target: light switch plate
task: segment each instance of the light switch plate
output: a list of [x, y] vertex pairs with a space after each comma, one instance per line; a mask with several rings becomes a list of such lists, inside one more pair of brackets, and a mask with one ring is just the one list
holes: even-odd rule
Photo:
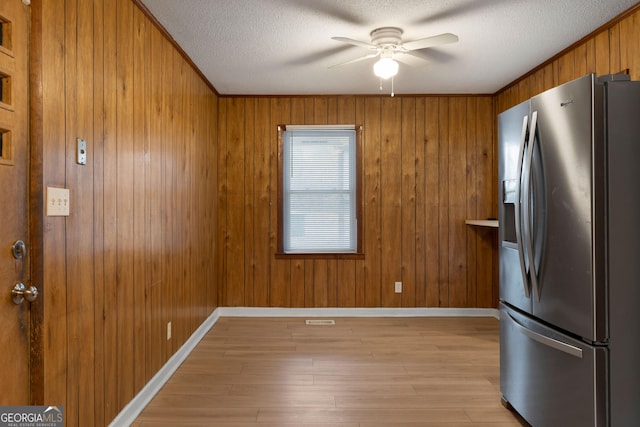
[[46, 202], [46, 216], [69, 216], [70, 212], [70, 194], [69, 189], [52, 187], [47, 187]]

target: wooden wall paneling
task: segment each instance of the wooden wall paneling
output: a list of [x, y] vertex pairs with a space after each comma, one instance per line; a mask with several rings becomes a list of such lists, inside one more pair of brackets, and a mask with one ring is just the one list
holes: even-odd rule
[[610, 73], [609, 54], [609, 30], [603, 31], [597, 34], [594, 39], [595, 49], [595, 71], [597, 75], [604, 75]]
[[[203, 188], [206, 181], [205, 170], [202, 166], [203, 160], [208, 160], [206, 145], [201, 143], [206, 141], [202, 135], [202, 130], [206, 123], [203, 119], [207, 116], [207, 112], [202, 106], [202, 101], [201, 86], [198, 82], [198, 78], [193, 69], [187, 68], [189, 84], [187, 103], [189, 107], [189, 116], [185, 123], [186, 135], [188, 136], [189, 150], [187, 157], [189, 176], [186, 186], [186, 192], [189, 188], [193, 189], [189, 198], [189, 205], [186, 212], [189, 222], [185, 243], [186, 247], [188, 264], [186, 268], [188, 292], [187, 307], [189, 314], [189, 334], [187, 338], [193, 333], [206, 318], [206, 303], [208, 290], [205, 264], [203, 262], [203, 254], [207, 253], [205, 245], [207, 232], [204, 224], [206, 219], [202, 205], [212, 195], [206, 193]], [[203, 151], [198, 152], [199, 145]]]
[[[185, 115], [183, 124], [185, 143], [184, 178], [182, 191], [185, 195], [184, 220], [186, 224], [183, 231], [183, 272], [185, 292], [184, 322], [186, 334], [182, 343], [186, 341], [201, 322], [200, 310], [202, 306], [195, 298], [196, 294], [206, 294], [206, 283], [203, 278], [199, 281], [199, 290], [196, 283], [197, 273], [196, 267], [200, 267], [200, 256], [202, 239], [197, 236], [197, 229], [200, 219], [200, 210], [197, 201], [202, 193], [200, 189], [202, 183], [199, 164], [195, 156], [196, 151], [197, 133], [201, 123], [200, 118], [201, 114], [198, 103], [197, 85], [193, 75], [193, 71], [185, 62], [185, 91], [184, 95]], [[205, 157], [204, 153], [200, 154]]]
[[184, 227], [182, 234], [182, 255], [183, 259], [182, 278], [184, 289], [184, 305], [183, 310], [184, 334], [178, 345], [178, 349], [188, 339], [198, 326], [193, 325], [193, 320], [198, 318], [198, 304], [194, 305], [193, 293], [199, 293], [195, 286], [195, 278], [192, 274], [192, 266], [197, 263], [199, 257], [197, 253], [197, 244], [201, 241], [193, 231], [196, 221], [195, 214], [200, 212], [192, 201], [199, 196], [199, 186], [197, 182], [199, 170], [193, 156], [195, 149], [195, 133], [193, 129], [197, 124], [195, 98], [195, 89], [192, 77], [194, 71], [181, 56], [181, 65], [185, 70], [185, 85], [183, 97], [184, 113], [182, 126], [184, 143], [183, 178], [183, 183], [180, 191], [183, 196], [183, 214]]
[[255, 205], [256, 209], [255, 229], [256, 255], [255, 253], [256, 264], [254, 270], [254, 302], [256, 306], [267, 306], [269, 302], [270, 272], [270, 267], [273, 260], [273, 253], [269, 251], [270, 247], [270, 226], [271, 204], [277, 204], [277, 187], [271, 187], [271, 173], [270, 167], [275, 155], [271, 151], [271, 135], [278, 131], [272, 127], [271, 112], [271, 102], [269, 98], [258, 98], [257, 103], [256, 126], [256, 150], [254, 154], [256, 185]]
[[539, 92], [540, 93], [549, 89], [553, 88], [555, 85], [555, 77], [553, 64], [549, 64], [542, 69], [544, 70], [543, 77], [543, 86]]
[[144, 190], [143, 194], [144, 202], [143, 227], [144, 241], [144, 282], [136, 284], [143, 287], [143, 300], [138, 300], [138, 305], [144, 301], [142, 316], [143, 328], [142, 337], [144, 342], [139, 344], [137, 348], [144, 347], [144, 358], [141, 368], [145, 384], [152, 378], [155, 372], [153, 368], [153, 343], [157, 341], [157, 334], [153, 335], [154, 315], [153, 295], [154, 289], [153, 253], [153, 235], [155, 231], [153, 227], [153, 219], [154, 198], [152, 172], [152, 150], [152, 113], [154, 109], [152, 91], [153, 78], [151, 73], [152, 67], [152, 36], [153, 27], [142, 15], [141, 11], [137, 10], [140, 22], [141, 38], [139, 42], [143, 46], [138, 50], [142, 50], [142, 59], [139, 65], [141, 76], [140, 84], [142, 88], [137, 91], [137, 97], [141, 96], [144, 101], [142, 107], [144, 111], [141, 122], [137, 118], [136, 123], [143, 123], [144, 129], [139, 136], [143, 138]]
[[[611, 73], [618, 73], [628, 67], [629, 61], [626, 48], [627, 44], [626, 38], [627, 34], [627, 20], [616, 24], [611, 28], [609, 36], [610, 40], [609, 49], [611, 49], [610, 54], [610, 63]], [[631, 42], [633, 43], [637, 43], [637, 39]]]
[[544, 78], [544, 69], [540, 69], [535, 73], [534, 74], [529, 80], [531, 80], [530, 85], [532, 95], [534, 95], [542, 92], [543, 90]]
[[416, 139], [416, 97], [407, 97], [399, 98], [401, 102], [401, 168], [400, 223], [401, 229], [399, 251], [401, 255], [400, 266], [400, 275], [402, 283], [401, 307], [416, 307], [416, 301], [416, 178], [416, 160], [417, 156], [416, 149], [417, 144]]
[[[305, 280], [305, 260], [299, 258], [291, 259], [291, 307], [305, 307], [307, 301], [313, 301], [313, 282], [307, 283]], [[301, 97], [291, 97], [291, 120], [290, 124], [305, 124], [305, 98]]]
[[[221, 272], [218, 268], [217, 260], [222, 249], [218, 244], [217, 225], [219, 221], [217, 206], [219, 200], [217, 180], [219, 163], [217, 161], [220, 143], [217, 132], [218, 126], [218, 109], [219, 105], [217, 95], [211, 91], [204, 81], [200, 85], [204, 94], [205, 108], [208, 114], [204, 119], [205, 125], [202, 144], [208, 148], [204, 152], [208, 155], [204, 163], [205, 174], [207, 185], [202, 200], [205, 201], [204, 208], [204, 216], [208, 219], [203, 228], [209, 233], [204, 243], [207, 249], [202, 255], [206, 273], [207, 283], [210, 287], [208, 295], [205, 316], [207, 316], [217, 308], [220, 301], [218, 297], [218, 289], [222, 287], [220, 283]], [[266, 145], [266, 140], [262, 142]]]
[[164, 82], [162, 71], [163, 45], [164, 41], [160, 32], [155, 27], [151, 29], [150, 68], [156, 72], [150, 73], [150, 102], [151, 106], [150, 129], [149, 165], [151, 186], [150, 191], [150, 253], [155, 255], [149, 260], [151, 264], [149, 298], [151, 302], [151, 308], [147, 317], [149, 322], [148, 326], [149, 336], [147, 351], [150, 363], [146, 376], [151, 376], [161, 368], [163, 360], [164, 338], [162, 324], [163, 320], [162, 294], [163, 282], [163, 268], [164, 260], [161, 255], [164, 241], [162, 184], [163, 180], [163, 150], [162, 140], [164, 132], [163, 98], [162, 91]]
[[[477, 106], [479, 97], [468, 97], [466, 101], [467, 122], [466, 127], [466, 186], [467, 190], [466, 201], [466, 213], [465, 218], [483, 218], [479, 215], [478, 202], [478, 188], [481, 178], [479, 171], [479, 145], [477, 131], [478, 125], [479, 127]], [[478, 232], [479, 227], [470, 227], [465, 225], [466, 237], [466, 279], [465, 277], [467, 291], [466, 300], [466, 305], [470, 307], [475, 307], [477, 303], [478, 283]]]
[[380, 121], [381, 133], [381, 202], [381, 300], [382, 306], [400, 307], [402, 300], [401, 295], [395, 293], [394, 282], [402, 280], [402, 247], [401, 243], [402, 235], [402, 153], [402, 119], [401, 98], [381, 97], [381, 117]]
[[[484, 119], [480, 122], [485, 125], [484, 130], [482, 134], [485, 139], [483, 141], [484, 153], [492, 160], [492, 164], [489, 168], [491, 172], [491, 178], [485, 187], [489, 194], [482, 198], [486, 211], [484, 212], [490, 212], [489, 217], [498, 218], [498, 154], [495, 142], [497, 138], [496, 113], [496, 104], [495, 95], [485, 101], [485, 108], [482, 109]], [[498, 308], [499, 295], [498, 291], [499, 283], [498, 252], [498, 235], [495, 230], [491, 230], [493, 242], [491, 246], [492, 260], [490, 267], [493, 273], [491, 283], [493, 298], [492, 308]]]
[[172, 334], [171, 339], [167, 341], [167, 355], [168, 359], [179, 347], [182, 333], [181, 311], [183, 303], [184, 290], [184, 284], [180, 277], [183, 257], [181, 244], [182, 214], [182, 195], [180, 189], [182, 173], [181, 166], [183, 156], [181, 126], [183, 120], [182, 101], [182, 93], [184, 89], [184, 83], [183, 72], [181, 68], [181, 57], [174, 49], [170, 49], [170, 61], [168, 65], [172, 70], [172, 90], [170, 95], [170, 116], [172, 120], [170, 131], [170, 156], [173, 169], [169, 191], [169, 198], [171, 208], [168, 212], [170, 219], [171, 240], [168, 246], [173, 249], [166, 251], [171, 263], [171, 274], [168, 279], [168, 283], [171, 305], [171, 311], [168, 319], [172, 324]]
[[226, 99], [218, 99], [217, 105], [218, 107], [218, 116], [217, 138], [218, 142], [217, 153], [217, 217], [216, 221], [217, 227], [217, 270], [219, 273], [219, 279], [217, 287], [217, 298], [221, 305], [226, 305], [226, 291], [227, 285], [226, 274], [227, 252], [226, 243], [228, 239], [227, 223], [228, 197], [228, 174], [227, 167], [229, 154], [228, 153], [227, 126], [228, 116]]
[[78, 273], [75, 279], [67, 280], [71, 285], [84, 284], [73, 288], [79, 305], [75, 307], [78, 319], [77, 335], [77, 344], [79, 351], [77, 370], [79, 375], [78, 396], [78, 425], [86, 425], [94, 423], [94, 374], [95, 370], [93, 365], [94, 345], [94, 300], [95, 296], [94, 285], [94, 257], [95, 251], [93, 239], [93, 205], [92, 200], [94, 192], [93, 167], [93, 111], [94, 107], [93, 92], [93, 3], [78, 2], [77, 48], [76, 83], [77, 87], [76, 98], [76, 122], [77, 136], [86, 140], [91, 148], [91, 154], [87, 153], [88, 158], [86, 166], [79, 166], [74, 161], [77, 145], [73, 135], [67, 140], [71, 147], [68, 165], [72, 165], [67, 177], [77, 180], [68, 186], [72, 188], [77, 188], [76, 193], [80, 196], [74, 212], [78, 215], [73, 219], [78, 221], [77, 228], [69, 223], [69, 231], [75, 230], [75, 242], [71, 244], [77, 255], [69, 266]]
[[[66, 221], [67, 228], [65, 234], [65, 255], [68, 261], [66, 283], [81, 284], [82, 270], [80, 266], [79, 254], [74, 246], [79, 244], [78, 230], [82, 225], [81, 221], [85, 216], [81, 205], [83, 185], [77, 185], [81, 178], [76, 176], [77, 171], [74, 166], [75, 160], [72, 154], [75, 143], [76, 134], [78, 85], [74, 79], [78, 70], [77, 45], [77, 25], [78, 21], [76, 1], [65, 1], [65, 78], [66, 82], [64, 94], [65, 106], [64, 114], [65, 132], [65, 143], [64, 151], [66, 159], [63, 164], [66, 165], [64, 187], [69, 188], [73, 187], [74, 192], [70, 192], [70, 205], [75, 206], [73, 213]], [[66, 305], [67, 337], [67, 380], [68, 384], [66, 408], [72, 416], [68, 417], [67, 424], [71, 426], [77, 426], [80, 409], [79, 404], [79, 397], [80, 379], [78, 366], [80, 362], [79, 347], [79, 338], [81, 333], [78, 329], [79, 317], [82, 301], [79, 300], [79, 290], [73, 285], [73, 290], [67, 293]]]
[[364, 118], [364, 208], [365, 258], [365, 274], [364, 307], [379, 307], [381, 303], [381, 247], [382, 243], [381, 228], [381, 199], [382, 195], [381, 180], [381, 126], [380, 122], [381, 116], [381, 99], [377, 97], [369, 97], [365, 99]]
[[[360, 259], [355, 261], [355, 307], [365, 307], [365, 283], [366, 279], [365, 268], [365, 259]], [[361, 181], [361, 206], [362, 210], [361, 217], [363, 224], [366, 224], [366, 217], [365, 180], [365, 172], [364, 168], [365, 164], [365, 135], [366, 130], [363, 130], [361, 137], [361, 169], [360, 173]], [[365, 98], [361, 96], [355, 98], [355, 116], [354, 123], [359, 126], [364, 126], [365, 104]], [[364, 225], [361, 229], [362, 235], [361, 250], [366, 249], [366, 240], [367, 238]]]
[[[65, 242], [66, 227], [64, 219], [56, 217], [44, 217], [44, 252], [48, 255], [44, 257], [43, 276], [47, 279], [43, 286], [43, 297], [45, 298], [44, 323], [47, 327], [44, 340], [45, 380], [45, 401], [66, 402], [68, 389], [66, 388], [68, 351], [66, 343], [67, 336], [66, 299], [67, 301]], [[45, 163], [44, 186], [54, 186], [61, 187], [65, 185], [65, 99], [59, 95], [65, 92], [64, 55], [59, 54], [65, 44], [65, 10], [50, 2], [41, 2], [41, 14], [44, 19], [42, 43], [43, 61], [42, 91], [43, 103], [43, 156]], [[49, 377], [59, 378], [61, 381], [46, 381]]]
[[534, 73], [529, 80], [530, 80], [530, 92], [533, 96], [540, 93], [544, 91], [544, 69], [540, 69]]
[[117, 218], [116, 233], [117, 250], [116, 263], [117, 323], [118, 364], [117, 369], [118, 408], [122, 408], [133, 398], [134, 392], [133, 380], [134, 376], [133, 307], [133, 267], [131, 255], [135, 251], [132, 240], [133, 230], [133, 172], [134, 168], [132, 152], [133, 148], [133, 124], [132, 120], [133, 106], [133, 93], [131, 89], [133, 85], [133, 45], [132, 41], [133, 19], [133, 6], [130, 0], [118, 0], [116, 82], [117, 86], [116, 111], [116, 157], [117, 167], [116, 214]]
[[[497, 218], [497, 155], [494, 145], [494, 100], [490, 97], [482, 97], [477, 99], [476, 128], [477, 176], [476, 180], [477, 196], [477, 218]], [[477, 284], [475, 307], [495, 308], [497, 301], [498, 280], [495, 274], [497, 270], [497, 230], [488, 228], [474, 227], [478, 235], [477, 244], [477, 266], [476, 270]]]
[[[173, 244], [172, 215], [173, 209], [172, 202], [174, 173], [172, 155], [173, 124], [172, 91], [162, 90], [161, 118], [162, 126], [159, 137], [161, 146], [161, 174], [160, 189], [162, 220], [161, 218], [162, 242], [160, 255], [162, 259], [161, 270], [161, 319], [160, 328], [161, 336], [166, 337], [166, 328], [173, 315], [173, 296], [171, 290], [171, 281], [173, 277], [173, 261], [172, 252], [165, 248], [171, 248]], [[170, 88], [173, 81], [172, 56], [171, 49], [168, 42], [163, 39], [160, 47], [162, 55], [160, 64], [161, 70], [162, 88]], [[172, 349], [172, 341], [164, 339], [161, 345], [161, 360], [163, 364], [169, 359]]]
[[571, 50], [558, 58], [558, 80], [556, 85], [560, 85], [570, 81], [576, 78], [575, 69], [575, 51]]
[[437, 308], [440, 304], [440, 269], [441, 241], [439, 233], [440, 203], [440, 144], [439, 125], [440, 109], [438, 97], [430, 97], [426, 98], [425, 113], [425, 159], [424, 163], [425, 171], [425, 254], [426, 258], [425, 265], [425, 298], [426, 306]]
[[104, 197], [104, 236], [103, 247], [105, 295], [104, 300], [104, 318], [105, 386], [103, 391], [105, 406], [105, 420], [112, 420], [118, 414], [118, 391], [117, 387], [118, 369], [117, 365], [118, 359], [116, 283], [117, 278], [116, 269], [117, 242], [116, 237], [117, 211], [117, 164], [116, 160], [117, 152], [116, 126], [117, 98], [116, 69], [117, 53], [117, 45], [115, 37], [117, 33], [117, 8], [112, 3], [104, 7], [104, 63], [103, 80], [104, 94], [103, 98], [104, 154], [103, 185]]
[[616, 72], [621, 71], [625, 69], [629, 69], [631, 80], [640, 80], [640, 55], [638, 55], [638, 40], [640, 40], [640, 11], [638, 11], [619, 23], [620, 31], [620, 54], [621, 62], [620, 67]]
[[427, 263], [426, 254], [427, 233], [426, 214], [426, 182], [427, 172], [426, 149], [427, 145], [426, 128], [426, 97], [420, 97], [416, 99], [416, 107], [415, 115], [416, 119], [415, 140], [415, 166], [416, 170], [415, 183], [415, 307], [424, 307], [427, 305], [426, 298], [426, 267]]
[[574, 49], [574, 72], [575, 78], [583, 76], [587, 74], [589, 69], [587, 62], [587, 54], [588, 56], [587, 47], [587, 42], [581, 44]]
[[256, 120], [256, 98], [251, 97], [246, 100], [244, 123], [245, 127], [244, 134], [244, 154], [245, 158], [244, 163], [245, 167], [244, 171], [245, 179], [244, 202], [244, 238], [245, 246], [244, 250], [245, 286], [244, 305], [254, 306], [254, 289], [255, 243], [254, 220], [256, 213], [254, 203], [255, 185], [255, 162], [254, 157], [256, 150], [255, 126]]
[[290, 297], [291, 281], [291, 259], [274, 259], [274, 255], [277, 251], [278, 209], [278, 160], [277, 156], [278, 148], [278, 143], [277, 126], [279, 125], [291, 123], [292, 111], [292, 105], [291, 98], [285, 97], [271, 99], [271, 122], [269, 128], [269, 143], [271, 155], [270, 174], [271, 201], [270, 222], [270, 238], [269, 249], [272, 266], [271, 271], [269, 293], [269, 306], [276, 307], [290, 307], [291, 301]]
[[595, 38], [591, 38], [585, 42], [586, 54], [585, 63], [586, 61], [586, 69], [584, 74], [591, 73], [596, 73], [596, 65]]
[[449, 232], [449, 275], [448, 286], [450, 307], [467, 307], [466, 271], [467, 267], [466, 260], [466, 227], [465, 222], [467, 207], [467, 196], [466, 185], [462, 184], [467, 182], [466, 173], [467, 166], [466, 137], [466, 130], [468, 118], [466, 98], [462, 97], [450, 98], [449, 136], [448, 140], [449, 160], [449, 222], [448, 226]]
[[[338, 260], [336, 264], [337, 269], [336, 274], [336, 301], [335, 306], [340, 307], [356, 307], [356, 260]], [[335, 109], [336, 113], [334, 118], [336, 124], [352, 124], [361, 125], [356, 122], [356, 105], [354, 96], [339, 96], [331, 99], [336, 101]]]
[[517, 98], [518, 103], [529, 98], [533, 95], [533, 91], [531, 87], [531, 83], [533, 79], [524, 79], [518, 83]]
[[439, 183], [438, 204], [439, 209], [438, 216], [438, 238], [440, 241], [440, 251], [438, 275], [439, 297], [438, 306], [449, 307], [449, 257], [450, 253], [449, 212], [450, 200], [449, 181], [450, 155], [448, 146], [450, 129], [449, 124], [450, 112], [449, 107], [450, 99], [446, 98], [439, 98], [439, 119], [438, 126], [439, 138], [438, 143], [440, 147], [439, 152], [439, 168], [438, 185]]
[[147, 73], [145, 52], [146, 34], [146, 20], [139, 8], [134, 8], [133, 41], [133, 121], [136, 125], [133, 137], [134, 171], [133, 180], [134, 201], [133, 210], [133, 241], [135, 248], [133, 255], [133, 271], [134, 331], [133, 337], [134, 347], [134, 393], [139, 392], [148, 380], [145, 372], [146, 354], [145, 335], [146, 309], [147, 305], [145, 296], [148, 276], [148, 271], [146, 263], [148, 248], [146, 244], [146, 202], [148, 198], [146, 190], [147, 165], [145, 161], [146, 143], [146, 109], [147, 101], [145, 90]]
[[[181, 71], [179, 65], [182, 56], [168, 43], [169, 61], [167, 65], [172, 71], [171, 81], [166, 84], [173, 89], [168, 93], [170, 125], [168, 134], [170, 171], [169, 185], [167, 189], [168, 209], [170, 239], [165, 250], [169, 264], [170, 271], [167, 282], [168, 296], [170, 302], [169, 307], [169, 316], [167, 320], [172, 322], [172, 339], [167, 339], [167, 361], [179, 347], [180, 324], [179, 313], [182, 297], [182, 284], [179, 280], [181, 261], [180, 245], [181, 211], [180, 207], [181, 201], [181, 195], [179, 189], [181, 153], [181, 136], [179, 131], [181, 122], [180, 99], [182, 88]], [[168, 323], [163, 326], [168, 329]], [[173, 331], [176, 327], [177, 332]]]
[[[191, 286], [195, 281], [216, 292], [216, 270], [207, 259], [216, 253], [215, 243], [205, 236], [214, 237], [215, 210], [216, 178], [217, 166], [208, 164], [215, 152], [217, 120], [210, 120], [209, 114], [218, 114], [215, 95], [162, 35], [130, 0], [120, 0], [107, 6], [101, 1], [57, 0], [33, 4], [38, 14], [47, 17], [42, 26], [43, 62], [42, 86], [43, 185], [71, 188], [71, 214], [68, 218], [44, 217], [44, 286], [46, 338], [44, 345], [44, 400], [65, 406], [68, 425], [107, 425], [217, 305], [216, 295], [206, 296], [207, 302], [195, 301]], [[88, 141], [88, 165], [75, 164], [76, 140], [80, 136]], [[174, 339], [166, 341], [166, 321], [175, 322]], [[197, 248], [205, 248], [205, 254], [193, 256]], [[213, 193], [212, 202], [200, 200]], [[195, 143], [196, 138], [202, 138], [202, 146]]]
[[106, 383], [105, 376], [105, 323], [104, 319], [105, 305], [105, 283], [104, 256], [104, 229], [105, 225], [104, 218], [104, 181], [99, 178], [104, 176], [104, 81], [104, 0], [94, 0], [93, 5], [93, 62], [93, 135], [88, 136], [92, 147], [91, 154], [94, 178], [93, 199], [94, 208], [93, 212], [94, 270], [94, 318], [93, 322], [94, 330], [94, 379], [94, 425], [104, 425], [108, 423], [105, 417], [105, 408], [104, 391]]
[[188, 169], [187, 160], [189, 153], [189, 134], [186, 127], [189, 117], [189, 110], [187, 94], [189, 90], [187, 66], [179, 52], [174, 51], [174, 68], [179, 74], [175, 77], [177, 89], [175, 100], [175, 111], [176, 121], [174, 129], [175, 134], [174, 141], [174, 148], [176, 165], [175, 188], [175, 201], [176, 205], [175, 216], [175, 246], [174, 254], [176, 262], [175, 273], [175, 280], [172, 284], [176, 297], [175, 332], [172, 331], [173, 352], [177, 351], [189, 336], [189, 320], [190, 310], [188, 306], [189, 290], [186, 278], [186, 268], [188, 263], [187, 240], [187, 230], [190, 224], [187, 213], [190, 201], [187, 185], [190, 171]]

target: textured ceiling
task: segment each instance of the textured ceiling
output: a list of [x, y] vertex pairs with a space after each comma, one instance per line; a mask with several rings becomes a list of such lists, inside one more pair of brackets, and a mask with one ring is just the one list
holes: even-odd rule
[[[379, 79], [372, 74], [373, 59], [333, 68], [329, 66], [368, 54], [367, 50], [330, 39], [339, 36], [369, 42], [372, 29], [387, 25], [404, 29], [403, 40], [410, 41], [448, 32], [456, 34], [460, 42], [418, 51], [429, 61], [413, 60], [411, 65], [401, 64], [395, 83], [395, 94], [434, 94], [493, 93], [636, 4], [635, 0], [333, 0], [141, 0], [189, 56], [220, 94], [262, 95], [309, 94], [379, 94]], [[391, 85], [385, 81], [384, 93], [388, 93]]]

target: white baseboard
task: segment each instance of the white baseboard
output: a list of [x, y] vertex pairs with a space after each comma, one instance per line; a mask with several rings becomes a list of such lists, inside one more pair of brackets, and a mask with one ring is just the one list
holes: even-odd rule
[[220, 317], [493, 317], [499, 320], [499, 310], [490, 308], [282, 308], [260, 307], [220, 307]]
[[130, 426], [149, 403], [171, 377], [200, 341], [210, 330], [220, 317], [491, 317], [499, 319], [499, 310], [488, 308], [283, 308], [239, 307], [219, 307], [207, 318], [185, 343], [165, 364], [158, 372], [145, 386], [123, 409], [114, 420], [110, 423], [110, 427]]
[[109, 425], [111, 427], [130, 426], [149, 403], [171, 377], [220, 317], [220, 309], [218, 308], [209, 316], [191, 336], [169, 360], [164, 365], [133, 399], [129, 402]]

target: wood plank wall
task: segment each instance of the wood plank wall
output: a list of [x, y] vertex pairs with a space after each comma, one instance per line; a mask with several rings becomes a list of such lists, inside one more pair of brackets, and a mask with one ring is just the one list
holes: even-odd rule
[[[215, 259], [216, 139], [217, 95], [131, 0], [33, 0], [32, 5], [34, 40], [42, 42], [40, 71], [42, 95], [36, 104], [42, 119], [43, 185], [70, 188], [71, 216], [44, 218], [44, 257], [42, 290], [44, 299], [44, 401], [39, 403], [64, 405], [67, 426], [106, 426], [156, 373], [217, 306]], [[76, 137], [87, 140], [88, 165], [76, 165]], [[167, 340], [167, 322], [172, 322], [172, 338]]]
[[[633, 48], [640, 39], [640, 16], [634, 12], [492, 97], [383, 96], [255, 97], [218, 97], [130, 0], [32, 0], [32, 20], [43, 57], [31, 75], [42, 76], [35, 86], [39, 105], [32, 105], [32, 117], [40, 118], [41, 138], [31, 146], [42, 146], [42, 185], [71, 188], [71, 212], [69, 218], [44, 217], [43, 254], [31, 254], [31, 259], [44, 259], [42, 294], [46, 310], [42, 329], [45, 391], [42, 403], [65, 405], [67, 426], [106, 426], [216, 307], [227, 305], [313, 307], [334, 306], [355, 307], [496, 306], [494, 231], [464, 226], [463, 218], [496, 216], [494, 114], [540, 91], [591, 71], [601, 74], [629, 68], [633, 79], [640, 79], [640, 55]], [[364, 182], [365, 260], [276, 260], [276, 125], [286, 123], [330, 123], [361, 123], [365, 128], [363, 178]], [[87, 139], [90, 159], [86, 166], [75, 165], [76, 137]], [[392, 293], [395, 280], [405, 283], [402, 295]], [[166, 323], [173, 324], [173, 338], [166, 341]]]
[[[492, 96], [462, 96], [444, 97], [422, 96], [296, 96], [292, 97], [220, 97], [218, 112], [218, 269], [220, 273], [219, 300], [222, 306], [319, 307], [497, 307], [495, 230], [466, 226], [465, 219], [495, 217], [497, 206], [495, 185], [494, 106]], [[363, 124], [364, 260], [276, 259], [277, 229], [277, 124]], [[403, 293], [394, 293], [394, 281], [403, 281]]]
[[507, 86], [496, 94], [496, 113], [499, 113], [529, 98], [546, 90], [590, 73], [595, 73], [599, 75], [622, 72], [628, 70], [632, 80], [640, 80], [640, 54], [637, 49], [640, 41], [640, 4], [637, 4], [622, 16], [602, 28], [590, 36], [552, 58], [515, 82]]

